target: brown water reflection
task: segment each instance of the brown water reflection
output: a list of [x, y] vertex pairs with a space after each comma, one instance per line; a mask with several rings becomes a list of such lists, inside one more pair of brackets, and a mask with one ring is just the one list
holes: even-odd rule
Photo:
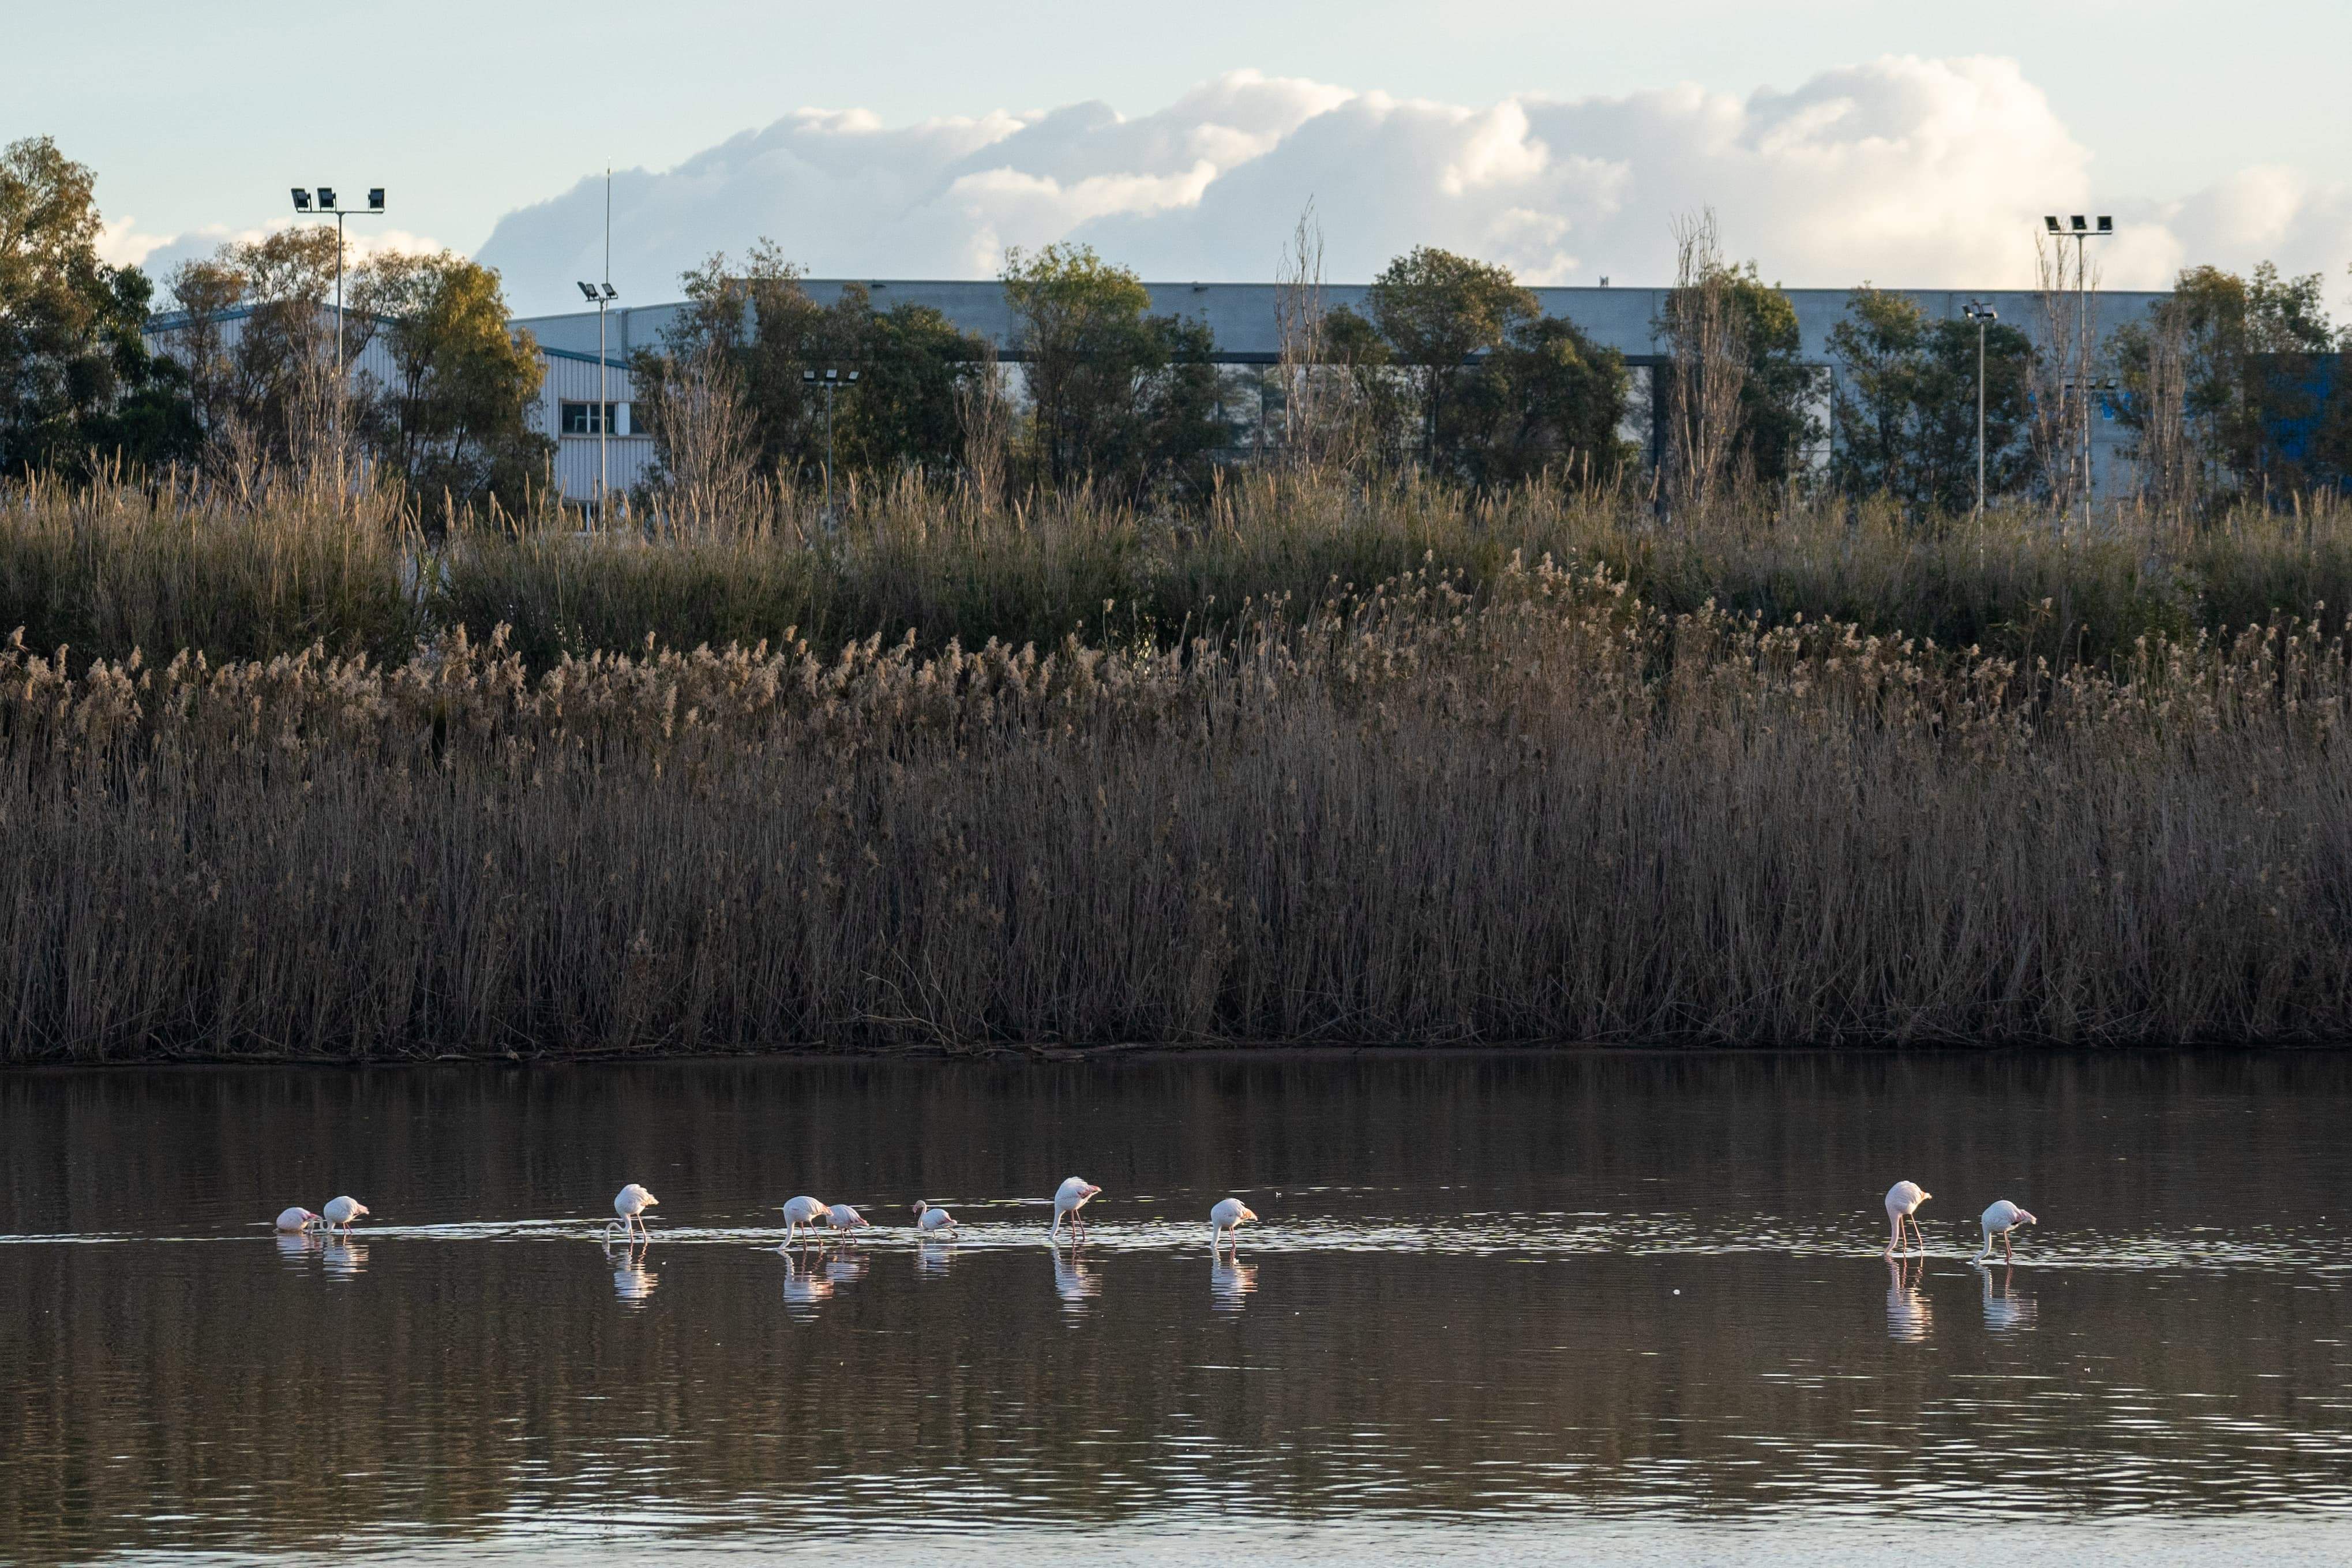
[[[968, 1531], [1216, 1519], [1420, 1528], [1517, 1519], [1820, 1520], [1901, 1507], [1914, 1520], [2352, 1515], [2352, 1171], [2347, 1058], [1609, 1057], [1160, 1060], [1108, 1067], [698, 1065], [527, 1070], [167, 1071], [0, 1079], [0, 1554], [49, 1557], [209, 1545], [269, 1550], [444, 1541], [577, 1542], [580, 1531], [793, 1539], [918, 1526], [943, 1508]], [[948, 1243], [887, 1229], [783, 1253], [773, 1205], [803, 1190], [900, 1216], [918, 1194], [954, 1208], [966, 1234]], [[2042, 1216], [2011, 1268], [1971, 1268], [1974, 1214], [1990, 1195], [2013, 1195]], [[1886, 1260], [1879, 1194], [1900, 1173], [1947, 1195], [1922, 1210], [1930, 1258]], [[348, 1190], [374, 1211], [349, 1239], [271, 1236], [268, 1215]], [[1046, 1246], [1043, 1196], [1071, 1170], [1104, 1184], [1086, 1243]], [[627, 1179], [661, 1193], [651, 1245], [604, 1246], [593, 1228]], [[1236, 1249], [1212, 1254], [1202, 1215], [1230, 1192], [1265, 1216]]]

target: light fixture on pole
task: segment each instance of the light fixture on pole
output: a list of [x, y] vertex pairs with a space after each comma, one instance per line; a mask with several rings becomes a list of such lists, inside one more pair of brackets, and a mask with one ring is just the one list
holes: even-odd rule
[[2087, 273], [2084, 245], [2092, 237], [2113, 237], [2114, 230], [2112, 216], [2099, 215], [2093, 228], [2084, 215], [2071, 215], [2063, 227], [2056, 215], [2045, 215], [2045, 234], [2056, 239], [2074, 239], [2077, 249], [2077, 273], [2079, 364], [2075, 379], [2081, 408], [2083, 467], [2082, 477], [2082, 511], [2086, 530], [2091, 518], [2092, 431], [2088, 396], [2081, 395], [2090, 379], [2090, 341], [2087, 307]]
[[343, 285], [344, 221], [348, 216], [382, 216], [385, 210], [385, 190], [382, 187], [369, 188], [365, 208], [346, 208], [341, 205], [333, 187], [322, 185], [316, 188], [315, 206], [311, 192], [300, 187], [292, 188], [293, 208], [298, 216], [335, 216], [338, 245], [336, 277], [337, 406], [340, 410], [345, 385], [345, 344]]
[[1986, 382], [1987, 378], [1986, 333], [1989, 324], [1999, 320], [1998, 311], [1986, 301], [1971, 300], [1964, 309], [1963, 315], [1977, 323], [1979, 334], [1979, 391], [1977, 416], [1977, 466], [1976, 510], [1980, 525], [1986, 504]]
[[833, 427], [833, 395], [841, 385], [856, 384], [860, 374], [855, 370], [845, 372], [832, 367], [822, 370], [809, 369], [803, 371], [803, 384], [822, 386], [825, 395], [825, 447], [824, 506], [828, 527], [832, 519], [832, 472], [834, 458]]
[[597, 519], [600, 528], [605, 520], [608, 497], [608, 446], [613, 406], [608, 395], [607, 363], [606, 313], [612, 301], [617, 298], [617, 291], [608, 280], [600, 285], [579, 280], [576, 284], [585, 298], [595, 306], [599, 318], [598, 394], [594, 415], [594, 426], [598, 438]]

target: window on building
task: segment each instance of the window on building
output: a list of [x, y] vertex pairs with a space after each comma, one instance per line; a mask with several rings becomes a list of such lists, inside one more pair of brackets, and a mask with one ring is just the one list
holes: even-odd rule
[[567, 402], [560, 405], [560, 432], [566, 436], [593, 436], [608, 431], [613, 434], [623, 434], [626, 431], [625, 416], [629, 405], [623, 403], [606, 403], [601, 405], [602, 420], [600, 424], [600, 405], [593, 402]]

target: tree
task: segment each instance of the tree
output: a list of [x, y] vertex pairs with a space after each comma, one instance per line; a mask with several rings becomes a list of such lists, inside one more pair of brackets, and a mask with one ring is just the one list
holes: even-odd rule
[[1492, 488], [1523, 482], [1547, 472], [1610, 476], [1636, 456], [1619, 433], [1626, 405], [1627, 377], [1622, 354], [1597, 346], [1574, 324], [1563, 319], [1539, 316], [1517, 322], [1456, 398], [1465, 436], [1462, 445], [1463, 468], [1473, 481]]
[[1818, 429], [1811, 411], [1816, 387], [1814, 371], [1801, 360], [1801, 333], [1792, 302], [1776, 287], [1763, 285], [1752, 260], [1740, 268], [1724, 260], [1712, 211], [1676, 221], [1677, 276], [1654, 329], [1667, 345], [1669, 362], [1653, 374], [1653, 424], [1664, 433], [1668, 490], [1683, 507], [1704, 513], [1734, 481], [1783, 482], [1795, 476]]
[[1458, 387], [1475, 373], [1475, 359], [1500, 349], [1517, 329], [1540, 315], [1534, 295], [1518, 285], [1507, 268], [1423, 246], [1392, 260], [1371, 283], [1366, 301], [1372, 320], [1393, 351], [1394, 363], [1410, 370], [1419, 395], [1423, 461], [1433, 468], [1451, 470], [1463, 467], [1471, 429], [1454, 407]]
[[884, 313], [868, 310], [859, 328], [856, 360], [861, 377], [846, 399], [844, 455], [853, 466], [879, 472], [913, 466], [940, 476], [950, 473], [962, 462], [964, 405], [958, 395], [966, 381], [978, 377], [991, 350], [985, 340], [957, 329], [943, 313], [929, 306], [900, 304]]
[[[2324, 306], [2324, 280], [2319, 274], [2284, 279], [2266, 261], [2247, 279], [2207, 265], [2181, 271], [2172, 294], [2149, 317], [2117, 332], [2117, 351], [2127, 396], [2120, 417], [2139, 434], [2142, 466], [2188, 470], [2189, 486], [2201, 490], [2290, 491], [2340, 482], [2352, 463], [2352, 444], [2338, 437], [2342, 416], [2332, 417], [2327, 393], [2335, 366], [2322, 359], [2338, 346]], [[2186, 441], [2181, 459], [2166, 459], [2176, 420]]]
[[1197, 487], [1207, 480], [1207, 457], [1224, 437], [1214, 418], [1218, 385], [1206, 327], [1149, 314], [1150, 294], [1132, 272], [1103, 262], [1089, 247], [1050, 246], [1034, 254], [1009, 250], [1003, 275], [1008, 301], [1017, 323], [1015, 346], [1023, 356], [1031, 408], [1031, 463], [1035, 479], [1050, 486], [1087, 479], [1137, 495], [1156, 482]]
[[115, 457], [149, 464], [184, 456], [193, 447], [194, 429], [178, 369], [150, 355], [142, 336], [152, 289], [143, 273], [103, 263], [95, 247], [102, 227], [91, 170], [65, 157], [49, 137], [23, 139], [0, 149], [0, 473], [53, 467], [79, 472], [91, 461]]
[[543, 375], [534, 342], [527, 332], [511, 332], [497, 272], [446, 250], [430, 256], [388, 256], [375, 259], [362, 272], [355, 293], [357, 308], [380, 331], [394, 368], [369, 420], [373, 446], [414, 489], [427, 497], [444, 493], [467, 503], [492, 499], [519, 508], [553, 451], [554, 441], [530, 422]]
[[1814, 409], [1820, 390], [1819, 372], [1803, 361], [1801, 326], [1792, 301], [1778, 286], [1762, 284], [1753, 260], [1727, 277], [1730, 304], [1740, 321], [1747, 364], [1739, 394], [1736, 463], [1745, 475], [1759, 482], [1778, 485], [1797, 477], [1821, 431]]
[[[1832, 479], [1850, 493], [1890, 496], [1911, 507], [1956, 513], [1971, 509], [1975, 500], [1978, 327], [1969, 320], [1931, 321], [1916, 302], [1865, 285], [1850, 298], [1845, 317], [1829, 333], [1828, 346], [1840, 372], [1832, 386], [1838, 439], [1831, 459]], [[1986, 483], [1988, 496], [2005, 494], [2024, 481], [2031, 464], [2023, 437], [2030, 415], [2031, 341], [2014, 327], [1992, 326], [1984, 336]]]
[[1321, 415], [1332, 431], [1330, 458], [1342, 466], [1362, 464], [1380, 468], [1400, 468], [1420, 450], [1414, 433], [1412, 390], [1405, 374], [1395, 366], [1392, 348], [1371, 321], [1347, 307], [1338, 306], [1324, 313], [1320, 346], [1328, 378], [1319, 389], [1325, 395]]
[[[350, 407], [348, 385], [338, 383], [332, 295], [338, 258], [338, 237], [321, 225], [281, 231], [257, 241], [225, 245], [211, 259], [185, 263], [170, 277], [171, 290], [184, 317], [172, 334], [167, 351], [184, 370], [199, 426], [211, 450], [233, 449], [236, 466], [279, 465], [301, 468], [331, 454], [335, 443], [364, 423], [365, 410]], [[365, 310], [347, 311], [344, 357], [354, 360], [371, 342], [375, 322]]]

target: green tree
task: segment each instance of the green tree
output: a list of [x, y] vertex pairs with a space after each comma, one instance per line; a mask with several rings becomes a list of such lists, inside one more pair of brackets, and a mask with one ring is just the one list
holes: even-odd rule
[[[2154, 426], [2177, 422], [2185, 435], [2199, 487], [2209, 491], [2295, 491], [2318, 483], [2339, 483], [2352, 462], [2352, 443], [2337, 438], [2339, 421], [2324, 399], [2331, 368], [2320, 361], [2339, 345], [2325, 309], [2322, 275], [2284, 278], [2266, 261], [2245, 278], [2207, 265], [2183, 270], [2172, 293], [2144, 322], [2136, 322], [2117, 333], [2118, 359], [2129, 394], [2120, 417], [2141, 436], [2143, 450], [2168, 433]], [[2296, 437], [2292, 452], [2280, 437], [2291, 432]]]
[[[1831, 460], [1832, 480], [1850, 493], [1891, 496], [1912, 507], [1954, 514], [1972, 508], [1975, 500], [1978, 328], [1970, 320], [1931, 321], [1916, 301], [1864, 286], [1851, 296], [1845, 317], [1829, 333], [1828, 346], [1840, 372], [1833, 383], [1836, 441]], [[2030, 413], [2031, 341], [2012, 327], [1993, 326], [1984, 331], [1987, 495], [2005, 494], [2025, 481], [2031, 464], [2024, 438]]]
[[360, 276], [355, 304], [380, 333], [393, 369], [368, 421], [373, 445], [414, 489], [428, 498], [446, 492], [462, 503], [495, 499], [512, 509], [522, 504], [531, 486], [541, 479], [555, 443], [530, 422], [543, 374], [535, 344], [528, 332], [511, 332], [498, 273], [446, 249], [431, 256], [387, 256], [371, 262]]
[[1541, 314], [1532, 293], [1517, 284], [1507, 268], [1424, 246], [1394, 259], [1374, 279], [1366, 297], [1371, 318], [1393, 351], [1393, 363], [1408, 370], [1419, 396], [1423, 460], [1433, 468], [1455, 472], [1467, 465], [1466, 449], [1482, 424], [1475, 410], [1456, 409], [1459, 388], [1477, 373], [1476, 360], [1504, 347], [1515, 331]]
[[113, 268], [100, 258], [95, 247], [102, 228], [91, 170], [65, 157], [49, 137], [22, 139], [0, 150], [0, 473], [50, 468], [80, 472], [89, 462], [118, 457], [146, 465], [187, 455], [195, 433], [177, 367], [149, 354], [142, 334], [152, 289], [136, 268]]
[[1460, 390], [1454, 404], [1460, 411], [1462, 467], [1472, 480], [1492, 488], [1523, 482], [1548, 472], [1605, 478], [1637, 455], [1619, 434], [1626, 405], [1627, 376], [1622, 354], [1598, 346], [1565, 319], [1538, 316], [1515, 322], [1503, 342], [1487, 355], [1477, 375]]
[[943, 473], [961, 462], [962, 439], [958, 412], [958, 388], [978, 372], [988, 345], [928, 306], [902, 305], [877, 313], [866, 287], [850, 284], [832, 305], [819, 304], [803, 288], [801, 269], [764, 238], [739, 259], [717, 254], [682, 278], [688, 303], [659, 348], [636, 354], [632, 368], [665, 470], [677, 471], [684, 445], [694, 446], [696, 468], [710, 467], [707, 425], [723, 409], [719, 424], [741, 426], [740, 465], [748, 471], [804, 481], [817, 474], [826, 454], [824, 395], [809, 375], [836, 369], [857, 379], [835, 384], [834, 459], [841, 469], [887, 472], [911, 465]]
[[880, 473], [909, 466], [945, 477], [962, 460], [963, 431], [957, 392], [966, 379], [976, 374], [989, 348], [983, 340], [958, 329], [935, 308], [907, 303], [880, 313], [868, 310], [860, 326], [862, 341], [856, 357], [860, 377], [845, 402], [844, 461]]
[[1780, 288], [1761, 283], [1753, 260], [1728, 276], [1730, 305], [1740, 321], [1748, 367], [1740, 391], [1738, 432], [1735, 444], [1737, 460], [1745, 472], [1759, 482], [1778, 485], [1797, 475], [1810, 447], [1821, 436], [1819, 422], [1813, 409], [1821, 387], [1818, 371], [1801, 359], [1801, 331], [1792, 301]]
[[1209, 455], [1224, 437], [1214, 418], [1218, 386], [1206, 328], [1149, 313], [1150, 294], [1131, 271], [1105, 263], [1089, 247], [1050, 246], [1035, 253], [1009, 250], [1003, 275], [1008, 301], [1017, 324], [1014, 347], [1022, 357], [1031, 410], [1030, 455], [1034, 478], [1049, 486], [1087, 479], [1134, 494], [1160, 482], [1194, 488], [1206, 481]]
[[[211, 449], [233, 449], [238, 463], [300, 465], [329, 448], [339, 428], [363, 426], [367, 410], [349, 406], [348, 388], [337, 385], [334, 295], [339, 239], [324, 226], [309, 226], [223, 247], [212, 258], [186, 263], [171, 275], [171, 290], [184, 318], [170, 334], [167, 350], [187, 375], [197, 424]], [[346, 311], [345, 358], [356, 359], [372, 339], [374, 322], [364, 309]], [[354, 301], [363, 289], [358, 268], [348, 280]]]
[[1321, 367], [1313, 373], [1329, 377], [1328, 417], [1335, 427], [1330, 456], [1340, 466], [1401, 467], [1419, 453], [1414, 426], [1412, 388], [1405, 373], [1395, 367], [1393, 350], [1373, 321], [1343, 305], [1331, 308], [1321, 317]]

